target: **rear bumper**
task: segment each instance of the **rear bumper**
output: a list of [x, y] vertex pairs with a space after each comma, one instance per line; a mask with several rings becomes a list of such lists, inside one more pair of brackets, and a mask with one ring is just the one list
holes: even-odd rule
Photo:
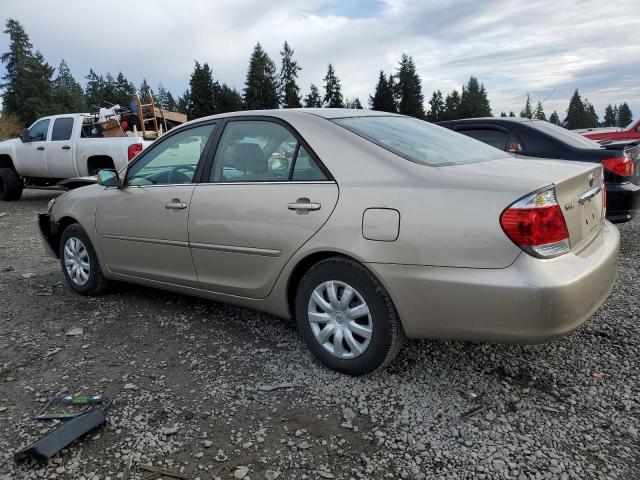
[[515, 343], [542, 343], [569, 333], [586, 321], [605, 300], [614, 284], [618, 265], [619, 231], [606, 221], [599, 235], [578, 254], [570, 253], [553, 259], [541, 260], [522, 253], [511, 266], [503, 269], [485, 269], [434, 267], [390, 264], [367, 264], [385, 285], [395, 304], [407, 336], [413, 338], [440, 338]]
[[625, 183], [621, 184], [611, 183], [607, 183], [607, 219], [615, 223], [625, 222], [634, 218], [640, 208], [640, 187], [632, 183]]

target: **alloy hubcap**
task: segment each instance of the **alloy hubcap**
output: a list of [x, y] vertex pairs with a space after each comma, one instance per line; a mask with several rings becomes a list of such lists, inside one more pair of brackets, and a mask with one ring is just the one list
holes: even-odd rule
[[75, 285], [83, 286], [88, 282], [90, 273], [90, 261], [87, 249], [86, 248], [82, 241], [75, 237], [71, 237], [65, 242], [64, 253], [64, 263], [68, 276]]
[[373, 323], [369, 309], [361, 294], [354, 288], [346, 283], [339, 281], [332, 280], [323, 283], [314, 289], [308, 304], [308, 319], [315, 338], [324, 349], [336, 357], [343, 359], [348, 359], [357, 357], [365, 352], [369, 345], [372, 337]]

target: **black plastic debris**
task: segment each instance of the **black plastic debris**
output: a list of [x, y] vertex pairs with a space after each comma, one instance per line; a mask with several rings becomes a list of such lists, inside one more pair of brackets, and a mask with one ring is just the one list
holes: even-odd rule
[[[67, 418], [54, 429], [50, 431], [43, 437], [32, 444], [19, 451], [14, 454], [14, 460], [19, 461], [23, 459], [32, 458], [41, 463], [46, 463], [48, 459], [80, 437], [92, 430], [100, 426], [106, 422], [106, 413], [111, 404], [111, 398], [105, 397], [100, 397], [100, 401], [97, 400], [98, 397], [91, 397], [93, 400], [87, 403], [94, 406], [90, 410], [79, 413], [73, 416], [61, 417], [50, 417], [53, 418]], [[48, 419], [42, 416], [38, 419]], [[44, 413], [42, 411], [36, 418]]]

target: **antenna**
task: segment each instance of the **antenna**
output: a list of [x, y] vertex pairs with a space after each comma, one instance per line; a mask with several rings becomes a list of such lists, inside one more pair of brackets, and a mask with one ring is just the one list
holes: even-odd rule
[[[556, 88], [554, 88], [544, 99], [542, 102], [538, 102], [540, 103], [540, 110], [544, 104], [549, 98], [556, 90]], [[537, 114], [539, 110], [538, 106], [536, 106], [536, 108], [532, 113], [532, 117], [533, 117]]]

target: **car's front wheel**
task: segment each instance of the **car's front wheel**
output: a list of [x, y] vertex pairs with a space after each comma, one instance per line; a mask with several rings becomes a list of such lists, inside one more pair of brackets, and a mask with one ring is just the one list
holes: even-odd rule
[[60, 246], [60, 259], [63, 272], [66, 279], [70, 287], [79, 294], [86, 295], [94, 295], [103, 291], [106, 286], [107, 281], [103, 275], [99, 261], [94, 248], [88, 236], [79, 224], [71, 224], [65, 228], [61, 237]]
[[353, 375], [362, 375], [383, 367], [393, 360], [400, 350], [404, 339], [404, 333], [391, 299], [385, 289], [370, 271], [356, 262], [344, 257], [332, 257], [319, 262], [308, 270], [298, 286], [296, 298], [296, 317], [300, 331], [308, 347], [321, 362], [334, 370]]

